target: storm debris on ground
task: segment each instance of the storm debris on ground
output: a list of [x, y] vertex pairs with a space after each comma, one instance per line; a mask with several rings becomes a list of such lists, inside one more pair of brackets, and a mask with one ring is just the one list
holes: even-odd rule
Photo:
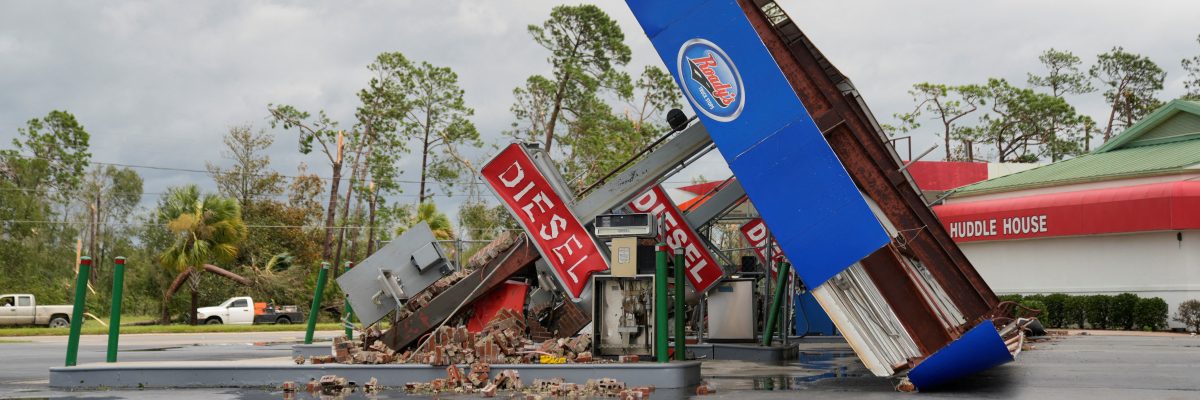
[[391, 349], [378, 339], [381, 333], [375, 328], [369, 328], [360, 335], [361, 340], [349, 340], [343, 337], [335, 337], [331, 347], [331, 356], [315, 356], [309, 359], [312, 364], [338, 363], [345, 364], [375, 364], [412, 363], [438, 366], [459, 365], [469, 365], [477, 363], [498, 364], [524, 364], [540, 362], [545, 358], [567, 363], [585, 363], [598, 362], [590, 353], [591, 335], [585, 334], [569, 338], [555, 338], [536, 343], [526, 337], [526, 319], [521, 313], [502, 308], [479, 332], [472, 332], [464, 326], [453, 327], [443, 326], [430, 333], [418, 348], [399, 353]]
[[447, 366], [447, 377], [435, 379], [429, 382], [410, 382], [405, 385], [405, 391], [411, 394], [439, 394], [444, 393], [467, 394], [478, 394], [484, 397], [494, 397], [501, 393], [509, 393], [513, 396], [524, 394], [526, 398], [559, 397], [574, 398], [603, 397], [635, 400], [648, 399], [654, 388], [649, 386], [645, 387], [627, 388], [623, 382], [610, 378], [590, 379], [584, 384], [568, 382], [561, 378], [545, 379], [537, 379], [527, 386], [521, 379], [518, 371], [509, 369], [500, 371], [491, 380], [487, 379], [490, 366], [485, 363], [474, 363], [465, 375], [463, 370], [456, 366]]

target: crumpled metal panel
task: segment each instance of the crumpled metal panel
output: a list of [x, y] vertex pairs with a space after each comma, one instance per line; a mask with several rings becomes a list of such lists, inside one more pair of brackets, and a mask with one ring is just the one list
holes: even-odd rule
[[982, 371], [1014, 360], [1014, 356], [1010, 351], [991, 320], [985, 320], [953, 342], [939, 350], [909, 371], [908, 378], [919, 390], [926, 390]]

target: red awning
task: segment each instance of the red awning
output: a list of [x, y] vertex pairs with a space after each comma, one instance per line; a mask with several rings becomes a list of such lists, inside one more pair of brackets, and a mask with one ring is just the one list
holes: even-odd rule
[[935, 206], [934, 210], [955, 241], [961, 242], [1136, 232], [1195, 229], [1200, 229], [1200, 181], [1178, 181], [1122, 187], [1037, 195], [1014, 198], [964, 202]]

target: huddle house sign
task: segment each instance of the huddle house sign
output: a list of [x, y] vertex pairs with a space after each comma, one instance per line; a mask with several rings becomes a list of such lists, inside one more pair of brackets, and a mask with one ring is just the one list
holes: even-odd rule
[[533, 240], [543, 258], [553, 269], [561, 282], [574, 298], [579, 298], [590, 276], [594, 273], [608, 269], [607, 261], [594, 240], [546, 178], [536, 167], [531, 158], [522, 145], [513, 142], [482, 168], [481, 174], [492, 189]]
[[1041, 235], [1050, 233], [1047, 214], [1018, 216], [953, 220], [947, 220], [943, 221], [950, 233], [951, 237], [957, 241], [992, 240], [1014, 239]]

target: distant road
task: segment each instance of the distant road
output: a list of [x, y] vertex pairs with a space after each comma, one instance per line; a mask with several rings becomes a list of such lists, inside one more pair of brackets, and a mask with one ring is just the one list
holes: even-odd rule
[[[129, 346], [137, 347], [148, 346], [181, 345], [236, 344], [253, 344], [257, 342], [301, 342], [304, 338], [304, 331], [280, 331], [278, 332], [247, 332], [225, 333], [164, 333], [142, 334], [122, 334], [119, 339], [122, 350]], [[63, 344], [63, 357], [68, 336], [64, 335], [57, 336], [16, 336], [0, 338], [0, 340], [14, 342], [24, 342], [44, 344]], [[80, 341], [81, 346], [96, 345], [106, 348], [108, 339], [107, 335], [82, 335]], [[342, 331], [317, 331], [314, 336], [319, 340], [329, 340], [333, 337], [343, 333]]]

